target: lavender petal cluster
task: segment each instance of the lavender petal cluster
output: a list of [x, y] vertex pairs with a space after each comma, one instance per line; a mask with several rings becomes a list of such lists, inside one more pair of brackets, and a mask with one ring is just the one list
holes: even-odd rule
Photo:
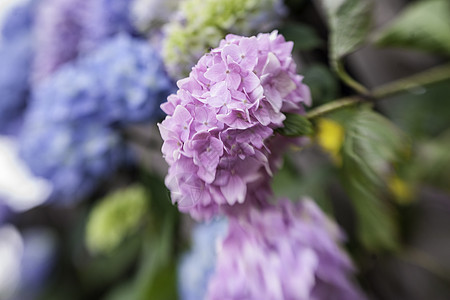
[[151, 121], [159, 115], [158, 106], [173, 89], [172, 83], [165, 74], [161, 61], [151, 46], [144, 41], [137, 40], [124, 34], [114, 38], [92, 53], [59, 69], [54, 75], [37, 86], [32, 97], [32, 104], [28, 110], [25, 123], [20, 138], [21, 156], [34, 174], [50, 181], [53, 185], [53, 194], [51, 199], [63, 202], [69, 202], [80, 199], [92, 192], [103, 179], [129, 160], [128, 151], [119, 132], [121, 127], [133, 122]]
[[190, 251], [181, 258], [178, 268], [178, 287], [180, 299], [185, 300], [192, 300], [205, 299], [207, 286], [210, 278], [213, 274], [215, 269], [217, 254], [217, 247], [225, 235], [228, 227], [228, 223], [226, 219], [218, 219], [205, 223], [200, 223], [196, 225], [193, 231], [192, 244]]
[[0, 134], [15, 134], [20, 126], [21, 115], [26, 105], [29, 88], [29, 79], [30, 67], [33, 57], [33, 53], [31, 29], [33, 21], [33, 15], [35, 6], [33, 1], [28, 1], [17, 6], [11, 8], [2, 25], [1, 33], [0, 54], [0, 92], [1, 96], [0, 103]]
[[286, 299], [340, 299], [344, 300], [365, 299], [352, 282], [350, 277], [353, 272], [352, 262], [339, 246], [344, 237], [335, 224], [330, 221], [312, 201], [305, 200], [294, 203], [287, 199], [282, 199], [276, 206], [271, 205], [262, 209], [252, 208], [249, 213], [229, 220], [229, 232], [219, 248], [216, 270], [210, 281], [206, 299], [210, 300], [229, 299], [265, 299], [269, 300]]
[[89, 0], [88, 7], [83, 13], [83, 23], [80, 24], [83, 26], [83, 38], [80, 47], [85, 52], [94, 49], [107, 39], [118, 33], [133, 33], [135, 30], [131, 18], [131, 6], [134, 1], [132, 0]]
[[159, 126], [164, 143], [162, 149], [163, 154], [170, 168], [165, 181], [171, 193], [172, 201], [177, 203], [181, 211], [188, 212], [196, 219], [209, 218], [224, 208], [250, 201], [261, 187], [261, 182], [272, 175], [269, 142], [274, 137], [274, 129], [282, 127], [286, 112], [303, 113], [303, 105], [311, 102], [309, 88], [302, 83], [302, 76], [296, 74], [296, 65], [291, 55], [293, 43], [287, 41], [275, 31], [270, 34], [260, 34], [256, 37], [248, 38], [230, 34], [221, 42], [219, 47], [204, 55], [193, 69], [188, 78], [178, 81], [179, 92], [168, 97], [168, 101], [161, 106], [168, 116]]
[[38, 8], [36, 19], [35, 30], [36, 53], [33, 65], [33, 82], [38, 82], [52, 74], [59, 66], [75, 58], [79, 52], [79, 45], [83, 31], [82, 26], [83, 14], [90, 0], [42, 0]]
[[112, 36], [120, 32], [131, 32], [132, 30], [129, 19], [129, 0], [40, 0], [43, 2], [39, 6], [35, 28], [36, 42], [36, 57], [34, 61], [33, 72], [33, 82], [39, 82], [46, 78], [62, 65], [76, 58], [81, 55], [91, 51], [100, 45]]

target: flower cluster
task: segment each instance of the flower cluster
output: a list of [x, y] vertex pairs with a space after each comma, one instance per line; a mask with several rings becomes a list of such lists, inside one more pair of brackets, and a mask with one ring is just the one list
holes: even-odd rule
[[90, 51], [94, 49], [108, 38], [119, 32], [131, 32], [131, 26], [128, 17], [128, 5], [130, 1], [124, 0], [42, 0], [42, 4], [38, 6], [35, 35], [36, 35], [36, 57], [34, 61], [33, 81], [38, 82], [46, 78], [61, 66], [61, 65], [74, 59], [79, 55]]
[[282, 1], [276, 0], [230, 0], [226, 1], [218, 0], [188, 0], [180, 3], [179, 11], [172, 22], [167, 25], [165, 29], [166, 37], [163, 44], [163, 52], [164, 58], [168, 71], [172, 77], [178, 79], [186, 76], [197, 61], [208, 49], [214, 46], [228, 33], [238, 33], [244, 35], [249, 35], [256, 32], [272, 30], [274, 25], [283, 11]]
[[135, 39], [125, 34], [120, 34], [106, 42], [97, 50], [63, 67], [49, 80], [36, 89], [36, 96], [34, 101], [38, 102], [32, 110], [39, 110], [47, 119], [64, 122], [86, 118], [94, 119], [98, 122], [105, 124], [138, 122], [152, 120], [159, 114], [159, 104], [175, 89], [172, 81], [167, 77], [161, 60], [158, 54], [147, 42]]
[[183, 256], [180, 262], [178, 270], [179, 284], [178, 288], [181, 300], [192, 300], [205, 299], [208, 283], [210, 278], [213, 274], [215, 269], [217, 255], [216, 251], [220, 241], [226, 234], [228, 221], [225, 219], [220, 219], [205, 223], [197, 224], [193, 231], [193, 236], [191, 250]]
[[269, 138], [274, 134], [274, 129], [282, 127], [286, 112], [303, 112], [303, 104], [310, 104], [309, 88], [302, 83], [302, 77], [296, 74], [296, 65], [291, 56], [292, 42], [287, 42], [276, 31], [269, 34], [261, 34], [256, 37], [247, 38], [229, 34], [218, 48], [203, 56], [187, 78], [178, 82], [179, 89], [176, 95], [169, 96], [168, 101], [160, 107], [169, 115], [159, 126], [164, 142], [162, 150], [165, 158], [170, 166], [166, 184], [171, 191], [172, 199], [182, 211], [189, 211], [194, 218], [208, 218], [217, 213], [222, 206], [231, 206], [237, 203], [244, 203], [247, 198], [254, 199], [262, 185], [260, 182], [271, 175]]
[[158, 106], [173, 89], [173, 85], [164, 72], [161, 60], [149, 44], [123, 34], [114, 38], [92, 53], [74, 62], [61, 67], [53, 76], [39, 85], [34, 91], [31, 105], [26, 116], [20, 140], [22, 157], [34, 173], [51, 181], [54, 186], [52, 198], [67, 202], [81, 198], [90, 193], [100, 180], [114, 171], [122, 163], [127, 160], [127, 152], [124, 148], [122, 139], [115, 128], [134, 122], [150, 121], [160, 114]]
[[33, 81], [38, 82], [47, 77], [57, 69], [61, 65], [75, 58], [79, 52], [79, 44], [83, 33], [82, 28], [83, 14], [87, 7], [87, 0], [80, 1], [76, 0], [42, 0], [42, 3], [38, 6], [36, 20], [35, 36], [36, 46], [36, 52], [33, 67]]
[[306, 200], [294, 203], [287, 199], [281, 199], [277, 206], [270, 205], [262, 209], [253, 208], [246, 214], [229, 220], [230, 225], [229, 233], [219, 248], [217, 265], [208, 287], [207, 300], [222, 299], [266, 299], [270, 300], [285, 299], [360, 299], [364, 298], [350, 279], [353, 268], [352, 263], [347, 256], [339, 247], [338, 243], [342, 242], [343, 237], [337, 226], [328, 219], [312, 201]]
[[127, 0], [88, 0], [88, 9], [84, 11], [84, 21], [81, 25], [83, 26], [83, 39], [81, 47], [83, 51], [88, 51], [95, 48], [110, 37], [118, 33], [134, 33], [134, 27], [130, 18], [131, 4], [134, 1]]
[[115, 172], [117, 168], [126, 158], [126, 151], [119, 137], [110, 129], [97, 124], [91, 121], [80, 121], [66, 124], [62, 123], [44, 122], [35, 119], [27, 121], [25, 129], [20, 138], [21, 146], [21, 156], [35, 175], [47, 179], [52, 185], [53, 189], [48, 201], [56, 201], [60, 203], [70, 203], [81, 199], [92, 192], [100, 181], [107, 175]]
[[31, 27], [33, 22], [33, 2], [29, 1], [15, 7], [11, 8], [5, 17], [1, 32], [0, 57], [0, 93], [1, 97], [0, 104], [0, 134], [14, 134], [18, 129], [22, 112], [26, 104], [26, 100], [28, 93], [28, 84], [30, 68], [33, 54], [32, 47]]

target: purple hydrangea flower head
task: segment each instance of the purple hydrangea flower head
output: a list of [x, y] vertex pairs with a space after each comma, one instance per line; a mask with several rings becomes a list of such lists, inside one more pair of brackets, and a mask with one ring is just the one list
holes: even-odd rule
[[302, 77], [296, 74], [296, 65], [291, 55], [293, 45], [275, 31], [270, 34], [262, 34], [250, 38], [233, 35], [228, 35], [219, 46], [203, 56], [187, 78], [178, 81], [179, 92], [168, 97], [168, 101], [161, 106], [168, 115], [159, 126], [164, 143], [162, 149], [163, 154], [169, 165], [169, 172], [165, 182], [171, 192], [172, 201], [177, 203], [181, 211], [190, 212], [195, 219], [208, 218], [218, 213], [221, 209], [246, 202], [246, 198], [254, 200], [257, 191], [252, 191], [251, 187], [259, 189], [254, 183], [265, 179], [272, 174], [270, 140], [274, 140], [274, 129], [282, 127], [286, 112], [303, 113], [303, 104], [309, 105], [311, 100], [308, 87], [302, 83]]
[[128, 6], [130, 0], [42, 0], [37, 17], [35, 35], [36, 33], [36, 57], [34, 62], [33, 79], [34, 82], [39, 82], [51, 74], [63, 64], [74, 59], [79, 55], [88, 52], [101, 44], [113, 35], [119, 32], [132, 30], [128, 17]]
[[252, 208], [245, 214], [241, 214], [230, 218], [228, 234], [218, 249], [218, 258], [215, 272], [210, 281], [206, 299], [212, 300], [219, 299], [265, 299], [269, 300], [288, 299], [365, 299], [351, 279], [353, 268], [351, 261], [339, 246], [343, 239], [343, 235], [335, 224], [330, 221], [312, 201], [306, 200], [294, 203], [287, 199], [283, 199], [276, 205], [269, 205], [263, 208]]
[[0, 92], [1, 96], [0, 103], [0, 134], [15, 134], [19, 129], [23, 110], [26, 105], [29, 87], [29, 74], [33, 56], [31, 28], [33, 21], [33, 14], [35, 6], [35, 1], [28, 1], [17, 6], [11, 8], [4, 21], [1, 32], [0, 55]]
[[210, 278], [214, 272], [217, 254], [217, 247], [220, 241], [226, 234], [228, 221], [225, 219], [218, 219], [205, 223], [201, 223], [196, 226], [193, 231], [192, 243], [191, 250], [182, 257], [178, 269], [178, 288], [181, 300], [192, 300], [205, 299], [206, 289]]

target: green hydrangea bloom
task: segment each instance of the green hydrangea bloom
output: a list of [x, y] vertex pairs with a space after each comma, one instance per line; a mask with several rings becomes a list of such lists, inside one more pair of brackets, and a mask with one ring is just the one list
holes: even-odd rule
[[179, 79], [187, 76], [191, 69], [202, 55], [210, 48], [217, 45], [220, 40], [224, 38], [226, 34], [231, 33], [242, 35], [250, 35], [258, 32], [271, 30], [275, 25], [278, 18], [283, 12], [284, 8], [280, 0], [187, 0], [180, 3], [179, 11], [176, 18], [165, 27], [166, 38], [163, 44], [163, 57], [169, 73], [174, 79]]
[[125, 189], [117, 191], [107, 196], [96, 205], [91, 211], [86, 228], [86, 243], [89, 250], [93, 253], [109, 253], [113, 250], [129, 235], [136, 231], [142, 223], [143, 218], [147, 211], [147, 206], [148, 196], [142, 186], [132, 186]]

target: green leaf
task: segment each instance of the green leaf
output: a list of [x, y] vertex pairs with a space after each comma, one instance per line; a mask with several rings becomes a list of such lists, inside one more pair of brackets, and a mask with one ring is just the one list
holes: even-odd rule
[[288, 23], [283, 27], [279, 29], [280, 33], [284, 36], [287, 41], [294, 41], [294, 51], [303, 51], [312, 50], [324, 44], [315, 31], [312, 27], [305, 24], [299, 23]]
[[128, 236], [135, 232], [139, 227], [147, 211], [147, 195], [141, 186], [132, 186], [125, 189], [117, 191], [103, 199], [92, 209], [86, 227], [86, 244], [89, 250], [93, 253], [109, 253], [113, 250]]
[[312, 124], [307, 118], [301, 115], [289, 113], [286, 113], [286, 118], [283, 123], [284, 127], [278, 128], [277, 132], [284, 136], [295, 137], [299, 136], [312, 135], [314, 131]]
[[448, 175], [448, 171], [450, 168], [450, 130], [448, 130], [440, 136], [431, 140], [421, 141], [417, 146], [416, 152], [410, 165], [409, 172], [413, 174], [412, 176], [415, 181], [437, 187], [450, 192], [450, 178]]
[[161, 177], [149, 172], [142, 170], [140, 179], [141, 183], [146, 187], [147, 193], [151, 195], [150, 211], [153, 212], [152, 217], [157, 222], [161, 223], [165, 219], [167, 215], [177, 215], [178, 211], [175, 205], [172, 204], [170, 197], [170, 193], [166, 187], [164, 182]]
[[177, 215], [167, 214], [162, 223], [153, 225], [159, 226], [155, 232], [153, 227], [145, 243], [144, 253], [143, 259], [141, 263], [141, 267], [137, 276], [136, 285], [137, 300], [141, 300], [152, 299], [156, 300], [177, 299], [176, 276], [176, 264], [174, 252], [174, 242], [176, 237]]
[[443, 133], [446, 129], [450, 128], [450, 105], [446, 105], [447, 100], [450, 93], [450, 80], [446, 80], [441, 82], [419, 88], [400, 94], [394, 96], [385, 101], [380, 101], [378, 106], [389, 119], [394, 121], [399, 127], [415, 140], [419, 140], [426, 139], [437, 136]]
[[179, 213], [177, 208], [170, 200], [169, 193], [162, 179], [154, 174], [143, 170], [141, 176], [141, 182], [148, 188], [148, 192], [151, 193], [151, 208], [152, 216], [151, 223], [147, 230], [142, 260], [140, 264], [140, 268], [135, 281], [135, 288], [136, 296], [134, 299], [141, 300], [154, 299], [154, 300], [177, 299], [176, 274], [176, 251], [177, 231], [179, 227]]
[[[328, 163], [319, 163], [314, 165], [314, 168], [306, 170], [297, 170], [292, 162], [289, 158], [293, 155], [286, 155], [284, 161], [283, 167], [274, 176], [271, 184], [276, 198], [287, 197], [293, 200], [303, 197], [311, 197], [322, 209], [328, 213], [332, 213], [332, 207], [325, 187], [333, 176], [333, 171]], [[301, 155], [304, 155], [303, 150]]]
[[79, 267], [78, 274], [83, 286], [95, 289], [101, 288], [110, 285], [125, 275], [130, 268], [136, 261], [140, 251], [142, 242], [141, 241], [142, 239], [139, 234], [129, 238], [124, 243], [112, 250], [106, 255], [91, 257], [87, 257]]
[[150, 207], [150, 211], [151, 215], [142, 239], [143, 248], [142, 255], [138, 264], [138, 272], [132, 281], [128, 282], [114, 290], [107, 296], [107, 300], [126, 299], [145, 300], [149, 299], [156, 300], [177, 299], [176, 260], [177, 249], [175, 243], [178, 241], [177, 236], [177, 232], [179, 224], [179, 214], [177, 209], [170, 201], [166, 187], [160, 177], [152, 173], [142, 170], [141, 174], [140, 181], [151, 196]]
[[331, 34], [331, 51], [333, 60], [337, 60], [350, 53], [356, 50], [365, 40], [371, 24], [371, 10], [372, 6], [370, 1], [366, 0], [323, 0], [328, 15]]
[[330, 62], [334, 69], [342, 80], [357, 91], [364, 94], [368, 91], [360, 84], [351, 78], [345, 71], [342, 64], [341, 59], [345, 56], [356, 50], [365, 41], [371, 25], [371, 16], [372, 4], [370, 0], [322, 0], [323, 5], [327, 13], [330, 32]]
[[389, 121], [380, 115], [368, 110], [362, 110], [354, 113], [352, 119], [346, 123], [346, 134], [342, 154], [343, 159], [342, 176], [344, 186], [355, 207], [358, 223], [358, 236], [363, 245], [371, 251], [388, 250], [395, 250], [398, 246], [398, 231], [393, 208], [386, 200], [387, 190], [387, 180], [394, 164], [399, 163], [407, 152], [408, 142], [405, 136]]
[[393, 22], [380, 32], [376, 40], [376, 44], [380, 46], [390, 46], [407, 48], [437, 53], [450, 55], [450, 2], [447, 0], [431, 0], [427, 1], [420, 1], [410, 4]]
[[117, 286], [108, 292], [108, 294], [102, 299], [105, 300], [117, 300], [132, 299], [136, 299], [136, 295], [135, 286], [133, 281], [129, 281], [129, 282], [122, 283], [121, 285]]
[[329, 69], [329, 68], [321, 64], [315, 64], [305, 70], [304, 74], [304, 78], [303, 82], [309, 86], [314, 105], [321, 104], [325, 103], [337, 98], [339, 94], [339, 85], [337, 79], [333, 73]]

